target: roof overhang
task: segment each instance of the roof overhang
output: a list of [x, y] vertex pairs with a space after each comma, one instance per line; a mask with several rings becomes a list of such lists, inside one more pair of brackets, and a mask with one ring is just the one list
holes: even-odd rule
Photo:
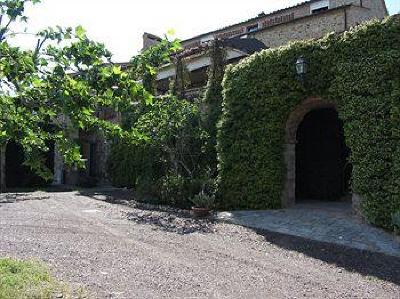
[[[211, 58], [209, 52], [205, 52], [205, 53], [188, 57], [184, 59], [185, 66], [189, 72], [195, 71], [211, 65]], [[163, 80], [171, 77], [175, 77], [176, 73], [176, 69], [175, 65], [171, 63], [163, 66], [158, 70], [157, 80]], [[237, 49], [229, 48], [225, 48], [226, 52], [226, 59], [227, 61], [239, 58], [247, 57], [249, 55], [245, 52]]]

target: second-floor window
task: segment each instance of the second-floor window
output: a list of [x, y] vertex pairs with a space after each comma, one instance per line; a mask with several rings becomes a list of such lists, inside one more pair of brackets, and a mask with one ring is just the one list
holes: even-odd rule
[[316, 14], [329, 9], [329, 0], [323, 0], [316, 2], [311, 4], [311, 5], [310, 9], [312, 14]]
[[202, 44], [207, 43], [215, 39], [213, 35], [209, 35], [207, 36], [206, 36], [202, 38], [201, 37], [200, 43]]
[[258, 22], [257, 24], [254, 24], [247, 27], [247, 32], [249, 33], [257, 31], [259, 28]]

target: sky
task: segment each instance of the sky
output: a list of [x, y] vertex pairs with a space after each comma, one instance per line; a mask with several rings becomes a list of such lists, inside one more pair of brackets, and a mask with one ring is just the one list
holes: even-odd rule
[[[40, 4], [28, 8], [27, 13], [30, 19], [28, 28], [29, 32], [35, 32], [44, 28], [57, 25], [74, 27], [81, 24], [87, 31], [88, 36], [96, 41], [103, 42], [114, 55], [114, 61], [127, 61], [142, 48], [142, 33], [147, 32], [162, 36], [171, 29], [175, 31], [175, 37], [182, 39], [190, 38], [195, 35], [210, 31], [254, 17], [263, 12], [267, 13], [279, 9], [289, 7], [305, 0], [247, 0], [243, 1], [233, 0], [203, 0], [197, 1], [167, 0], [43, 0]], [[400, 0], [386, 0], [390, 14], [400, 13]], [[19, 43], [23, 46], [34, 46], [34, 41], [25, 36]]]

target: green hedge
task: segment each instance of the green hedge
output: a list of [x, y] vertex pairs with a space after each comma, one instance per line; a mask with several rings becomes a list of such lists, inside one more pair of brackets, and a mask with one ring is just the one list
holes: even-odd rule
[[[400, 17], [396, 16], [381, 22], [372, 22], [340, 35], [331, 34], [320, 40], [294, 43], [282, 48], [267, 50], [252, 56], [227, 70], [224, 81], [224, 97], [222, 121], [218, 137], [219, 181], [219, 192], [221, 196], [221, 204], [224, 208], [243, 209], [277, 208], [281, 207], [285, 168], [283, 158], [283, 152], [286, 122], [291, 112], [307, 97], [318, 96], [336, 104], [340, 116], [344, 123], [346, 142], [352, 151], [351, 160], [354, 166], [352, 182], [352, 190], [363, 197], [363, 214], [374, 224], [387, 228], [392, 229], [391, 218], [395, 211], [400, 209], [400, 129]], [[295, 61], [302, 54], [311, 63], [304, 86], [296, 77]]]
[[111, 147], [111, 152], [108, 161], [108, 172], [112, 182], [113, 186], [120, 187], [136, 188], [140, 185], [149, 185], [161, 178], [164, 172], [163, 167], [159, 161], [160, 151], [154, 147], [146, 144], [138, 145], [116, 142]]

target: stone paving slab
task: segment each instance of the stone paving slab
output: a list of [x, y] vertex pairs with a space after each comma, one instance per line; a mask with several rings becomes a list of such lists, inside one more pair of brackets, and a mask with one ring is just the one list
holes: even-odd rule
[[246, 211], [224, 212], [218, 213], [217, 218], [223, 221], [251, 228], [264, 230], [301, 237], [322, 242], [332, 243], [347, 246], [353, 248], [383, 253], [388, 255], [400, 257], [400, 243], [399, 238], [385, 231], [369, 225], [358, 218], [352, 213], [351, 204], [339, 202], [312, 202], [310, 201], [299, 204], [292, 208], [279, 210], [257, 211]]

